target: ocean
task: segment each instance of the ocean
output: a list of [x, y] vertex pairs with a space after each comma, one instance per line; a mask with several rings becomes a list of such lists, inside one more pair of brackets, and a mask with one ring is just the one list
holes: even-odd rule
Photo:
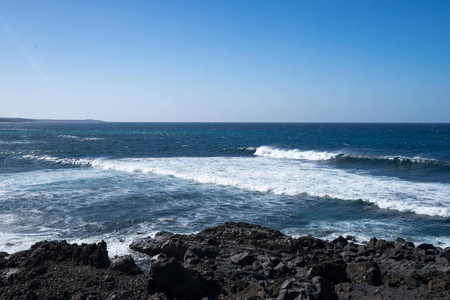
[[295, 237], [307, 235], [329, 240], [340, 236], [354, 235], [357, 242], [367, 241], [372, 237], [393, 240], [400, 237], [415, 243], [429, 243], [443, 247], [450, 246], [450, 124], [236, 123], [146, 123], [24, 122], [20, 123], [0, 123], [0, 251], [13, 252], [26, 249], [39, 240], [65, 240], [76, 243], [106, 241], [111, 256], [129, 253], [128, 245], [134, 240], [163, 230], [187, 234], [229, 221], [242, 221], [266, 226]]

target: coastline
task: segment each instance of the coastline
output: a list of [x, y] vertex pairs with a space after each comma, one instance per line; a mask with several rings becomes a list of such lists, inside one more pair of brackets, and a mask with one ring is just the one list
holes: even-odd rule
[[106, 243], [75, 245], [64, 241], [38, 242], [28, 250], [12, 254], [0, 252], [0, 299], [216, 299], [412, 299], [450, 299], [450, 248], [443, 249], [429, 244], [415, 245], [400, 238], [395, 241], [386, 241], [373, 238], [366, 244], [354, 244], [351, 237], [340, 237], [332, 241], [325, 241], [308, 236], [293, 238], [271, 229], [252, 224], [228, 222], [222, 225], [205, 229], [197, 234], [183, 235], [161, 232], [154, 237], [144, 237], [132, 243], [129, 248], [138, 253], [147, 255], [151, 266], [148, 274], [144, 274], [136, 265], [131, 256], [109, 258]]
[[0, 117], [0, 123], [17, 123], [38, 122], [49, 122], [56, 123], [60, 122], [71, 123], [80, 123], [84, 122], [89, 123], [102, 123], [106, 121], [90, 119], [80, 120], [66, 120], [60, 119], [62, 120], [56, 119], [38, 119], [18, 118], [10, 118]]

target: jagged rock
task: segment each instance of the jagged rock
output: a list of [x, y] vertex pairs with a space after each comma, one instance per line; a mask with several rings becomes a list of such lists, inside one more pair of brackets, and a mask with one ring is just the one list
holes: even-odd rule
[[341, 247], [343, 247], [347, 245], [348, 244], [348, 240], [341, 236], [339, 236], [339, 237], [333, 240], [332, 243], [339, 245]]
[[240, 244], [245, 244], [249, 241], [256, 242], [268, 242], [272, 241], [276, 242], [282, 237], [287, 237], [279, 231], [256, 225], [241, 222], [241, 223], [228, 222], [222, 225], [214, 227], [208, 228], [199, 233], [198, 236], [202, 238], [206, 236], [210, 238], [219, 239], [232, 240]]
[[198, 273], [187, 269], [179, 262], [173, 258], [167, 258], [169, 259], [153, 264], [150, 270], [150, 278], [147, 285], [147, 289], [150, 293], [157, 292], [161, 292], [165, 294], [170, 298], [191, 299], [201, 299], [211, 293], [217, 292], [217, 287], [214, 282], [209, 282]]
[[310, 267], [307, 274], [309, 278], [314, 278], [312, 277], [318, 276], [323, 277], [333, 282], [338, 283], [348, 281], [346, 270], [346, 263], [341, 260], [335, 260], [333, 261], [319, 262]]
[[129, 255], [124, 255], [126, 256], [117, 257], [113, 260], [109, 268], [112, 270], [116, 270], [126, 274], [131, 275], [143, 274], [143, 272], [135, 263], [133, 258]]
[[224, 299], [228, 300], [263, 300], [266, 298], [264, 297], [265, 293], [264, 289], [262, 286], [254, 284], [250, 284], [250, 285], [241, 291], [236, 293], [234, 293]]
[[447, 260], [447, 262], [450, 262], [450, 248], [447, 248], [445, 249], [441, 252], [439, 256]]
[[445, 274], [445, 275], [433, 278], [428, 282], [428, 286], [429, 290], [440, 291], [447, 291], [450, 298], [450, 275], [449, 273]]
[[71, 261], [78, 264], [90, 265], [97, 268], [107, 268], [110, 263], [108, 255], [106, 242], [102, 241], [97, 244], [85, 244], [79, 245], [73, 244], [69, 244], [65, 241], [44, 241], [34, 244], [29, 250], [20, 252], [10, 256], [6, 264], [7, 267], [17, 267], [22, 266], [31, 269], [40, 265], [45, 261], [54, 261], [56, 262]]
[[[117, 272], [104, 276], [110, 263], [107, 251], [107, 245], [103, 241], [96, 244], [70, 244], [65, 241], [43, 241], [35, 244], [28, 250], [4, 257], [9, 262], [0, 276], [7, 276], [7, 285], [0, 284], [0, 299], [90, 299], [109, 299], [109, 295], [113, 290], [117, 299], [139, 299], [138, 295], [146, 289], [139, 287], [140, 278], [130, 280], [123, 276], [117, 277]], [[127, 292], [120, 287], [127, 286]], [[116, 295], [124, 295], [119, 297]]]
[[328, 280], [327, 279], [322, 277], [316, 276], [311, 279], [312, 284], [316, 287], [316, 291], [314, 295], [316, 299], [327, 300], [337, 300], [338, 298], [335, 292], [333, 284]]
[[280, 290], [276, 298], [278, 300], [304, 299], [311, 299], [314, 295], [317, 291], [310, 282], [300, 282], [295, 279], [291, 278], [283, 282], [280, 288]]
[[403, 245], [406, 244], [406, 240], [403, 239], [399, 237], [395, 240], [395, 242]]
[[6, 262], [5, 257], [9, 256], [8, 255], [8, 253], [4, 252], [0, 252], [0, 270], [4, 269], [6, 266]]
[[153, 256], [158, 254], [161, 253], [161, 245], [171, 238], [174, 234], [169, 232], [162, 231], [157, 233], [156, 234], [154, 238], [150, 237], [145, 237], [141, 239], [134, 241], [129, 247], [134, 250], [140, 252]]
[[415, 248], [415, 244], [412, 242], [407, 242], [405, 245], [410, 248]]
[[366, 283], [372, 285], [381, 285], [381, 272], [377, 264], [373, 262], [360, 262], [356, 263], [347, 264], [346, 271], [349, 278], [353, 283]]
[[174, 257], [178, 260], [182, 260], [184, 255], [182, 246], [182, 242], [179, 240], [179, 236], [172, 233], [166, 232], [158, 232], [155, 236], [155, 238], [150, 237], [146, 237], [132, 243], [129, 247], [134, 250], [140, 252], [144, 253], [151, 256], [157, 255], [162, 253], [170, 257]]
[[379, 240], [375, 238], [372, 238], [367, 245], [367, 248], [375, 250], [384, 250], [388, 248], [394, 248], [394, 243], [392, 242], [388, 242], [384, 240]]
[[[106, 242], [102, 241], [97, 244], [82, 244], [74, 249], [72, 253], [72, 261], [78, 264], [88, 264], [96, 268], [105, 268], [109, 267], [110, 263], [109, 257], [107, 251], [107, 247]], [[63, 254], [63, 257], [67, 255], [67, 252]]]
[[422, 244], [421, 244], [416, 247], [416, 249], [425, 250], [436, 250], [436, 249], [433, 245], [429, 244], [424, 244], [426, 243]]
[[250, 265], [255, 261], [255, 257], [248, 252], [246, 251], [243, 252], [238, 254], [236, 254], [230, 257], [232, 263], [237, 264], [242, 266], [246, 265]]

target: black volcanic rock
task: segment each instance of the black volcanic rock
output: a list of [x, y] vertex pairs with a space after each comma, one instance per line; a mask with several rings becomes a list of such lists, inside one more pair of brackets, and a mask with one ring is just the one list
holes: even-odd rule
[[209, 280], [201, 275], [198, 271], [186, 269], [180, 262], [173, 258], [169, 258], [162, 261], [158, 261], [152, 265], [149, 273], [150, 277], [147, 284], [147, 291], [152, 294], [153, 293], [162, 292], [170, 299], [178, 298], [179, 299], [189, 299], [187, 300], [201, 299], [209, 295], [216, 295], [220, 290], [217, 284], [213, 280]]
[[134, 275], [143, 274], [144, 272], [135, 264], [134, 260], [131, 255], [127, 255], [123, 256], [114, 258], [109, 268], [112, 270], [116, 270], [129, 275]]
[[346, 268], [346, 272], [352, 283], [366, 283], [370, 285], [377, 286], [381, 284], [381, 272], [377, 264], [373, 262], [359, 262], [355, 263], [347, 264]]
[[333, 240], [332, 243], [336, 244], [342, 247], [347, 245], [348, 244], [348, 240], [341, 236], [339, 236], [339, 237]]
[[210, 299], [400, 299], [450, 299], [450, 250], [423, 244], [416, 247], [400, 238], [393, 242], [372, 238], [367, 245], [357, 245], [342, 236], [330, 242], [307, 236], [293, 239], [278, 231], [252, 224], [229, 222], [219, 226], [208, 228], [196, 234], [184, 235], [162, 232], [153, 237], [145, 237], [132, 243], [130, 248], [148, 255], [151, 262], [149, 274], [143, 274], [130, 255], [109, 260], [105, 243], [79, 245], [53, 241], [36, 243], [28, 250], [12, 254], [0, 252], [0, 299]]

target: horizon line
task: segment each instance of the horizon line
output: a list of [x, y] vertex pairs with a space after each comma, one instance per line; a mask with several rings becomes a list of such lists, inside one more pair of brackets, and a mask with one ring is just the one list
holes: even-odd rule
[[350, 124], [450, 124], [450, 122], [432, 121], [420, 121], [422, 122], [404, 121], [108, 121], [97, 119], [85, 118], [87, 119], [41, 119], [29, 118], [7, 117], [0, 117], [0, 123], [15, 123], [38, 122], [88, 122], [115, 123], [218, 123], [222, 123], [235, 124], [239, 123], [258, 124], [266, 123], [279, 124]]

